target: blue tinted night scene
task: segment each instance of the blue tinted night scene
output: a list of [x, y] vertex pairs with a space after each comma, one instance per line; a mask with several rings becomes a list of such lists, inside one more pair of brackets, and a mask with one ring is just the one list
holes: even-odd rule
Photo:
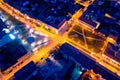
[[0, 0], [0, 80], [120, 80], [120, 0]]

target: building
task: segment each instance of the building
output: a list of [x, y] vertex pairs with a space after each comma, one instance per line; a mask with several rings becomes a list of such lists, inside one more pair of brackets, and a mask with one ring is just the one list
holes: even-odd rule
[[[31, 77], [33, 76], [37, 73], [35, 72], [37, 68], [33, 61], [31, 61], [31, 62], [24, 66], [24, 67], [14, 74], [14, 80], [32, 80], [29, 78], [33, 78]], [[39, 80], [39, 79], [38, 78], [38, 80]]]
[[26, 49], [21, 45], [16, 43], [18, 42], [17, 41], [13, 41], [5, 45], [3, 46], [5, 47], [0, 48], [0, 69], [3, 71], [7, 70], [8, 68], [12, 66], [16, 63], [18, 62], [16, 61], [27, 53]]

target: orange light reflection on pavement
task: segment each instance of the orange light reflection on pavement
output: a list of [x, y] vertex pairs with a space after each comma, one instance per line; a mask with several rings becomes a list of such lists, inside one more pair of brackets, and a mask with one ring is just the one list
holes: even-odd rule
[[[58, 43], [54, 41], [52, 41], [49, 43], [50, 44], [42, 48], [33, 54], [31, 55], [32, 56], [23, 61], [23, 63], [18, 66], [14, 68], [13, 69], [11, 73], [7, 74], [0, 75], [2, 78], [1, 80], [7, 80], [13, 76], [14, 74], [15, 73], [20, 69], [30, 62], [30, 61], [34, 61], [35, 63], [38, 62], [39, 62], [39, 64], [43, 65], [45, 62], [45, 60], [48, 56], [51, 50], [55, 48], [53, 47], [57, 47], [55, 46], [59, 44]], [[39, 59], [44, 58], [41, 60]]]
[[[14, 75], [15, 71], [16, 72], [32, 60], [32, 61], [36, 62], [35, 63], [39, 61], [42, 64], [44, 64], [45, 60], [48, 56], [51, 49], [52, 50], [56, 45], [65, 43], [66, 42], [67, 42], [75, 47], [81, 51], [95, 59], [98, 64], [100, 64], [108, 69], [114, 73], [117, 73], [120, 77], [120, 71], [119, 71], [115, 68], [111, 66], [103, 61], [104, 57], [103, 59], [102, 55], [97, 55], [89, 50], [89, 49], [86, 48], [77, 44], [76, 42], [69, 39], [68, 36], [69, 32], [71, 31], [73, 27], [71, 27], [67, 33], [63, 34], [63, 36], [59, 35], [59, 33], [52, 33], [48, 30], [50, 29], [47, 30], [43, 27], [47, 27], [48, 28], [48, 26], [44, 23], [41, 22], [29, 17], [28, 16], [21, 13], [17, 10], [9, 6], [7, 3], [0, 3], [1, 4], [0, 7], [0, 8], [13, 17], [22, 22], [26, 24], [27, 25], [31, 26], [33, 28], [37, 31], [42, 33], [48, 35], [51, 40], [52, 41], [48, 44], [50, 45], [45, 46], [45, 47], [40, 49], [40, 50], [35, 53], [34, 52], [32, 56], [27, 59], [20, 65], [15, 68], [10, 74], [8, 74], [2, 75], [0, 76], [4, 78], [1, 80], [6, 80], [10, 78], [10, 77]], [[84, 11], [83, 12], [79, 12], [78, 10], [77, 14], [73, 15], [73, 18], [71, 19], [75, 19], [79, 17]], [[41, 58], [46, 58], [43, 61], [40, 61]], [[88, 30], [89, 30], [87, 25], [86, 27], [83, 27]], [[37, 24], [40, 24], [40, 26], [35, 25]], [[68, 23], [73, 23], [69, 21], [68, 21]], [[85, 11], [87, 9], [86, 7]], [[55, 30], [57, 31], [56, 28]], [[119, 68], [120, 70], [120, 67], [118, 67]]]

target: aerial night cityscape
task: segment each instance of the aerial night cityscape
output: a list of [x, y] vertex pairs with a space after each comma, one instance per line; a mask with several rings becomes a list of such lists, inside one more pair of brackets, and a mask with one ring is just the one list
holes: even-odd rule
[[0, 80], [120, 80], [120, 0], [0, 0]]

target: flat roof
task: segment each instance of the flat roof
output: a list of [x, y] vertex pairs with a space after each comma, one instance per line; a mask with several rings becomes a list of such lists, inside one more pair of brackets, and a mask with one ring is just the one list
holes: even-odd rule
[[82, 16], [78, 19], [92, 26], [89, 27], [93, 26], [91, 27], [96, 28], [97, 24], [98, 23], [96, 23], [91, 20], [89, 20], [85, 18]]

